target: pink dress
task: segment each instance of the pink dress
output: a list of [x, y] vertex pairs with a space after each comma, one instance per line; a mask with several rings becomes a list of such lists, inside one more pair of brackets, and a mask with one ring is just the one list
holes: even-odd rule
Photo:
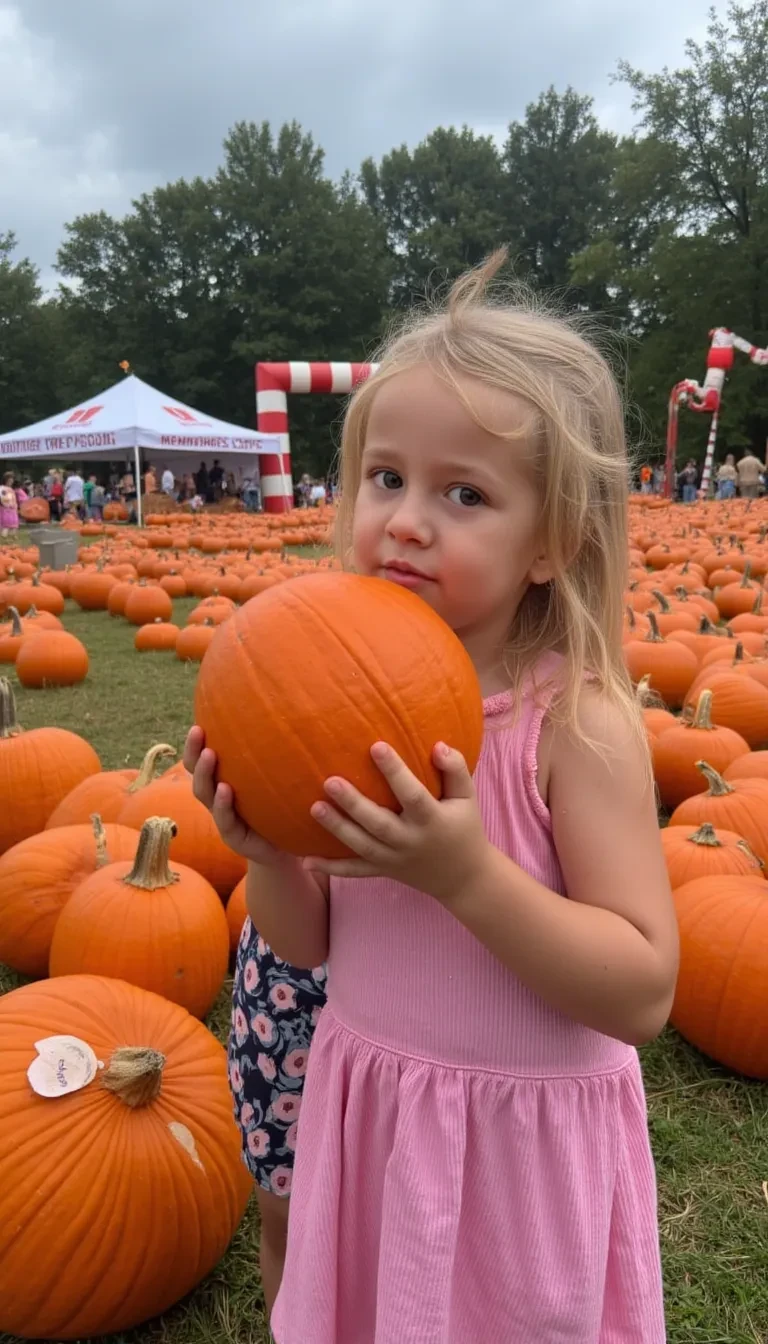
[[[665, 1339], [654, 1175], [639, 1062], [635, 1049], [577, 1023], [548, 1007], [431, 897], [391, 880], [332, 881], [328, 999], [313, 1040], [300, 1120], [285, 1272], [271, 1324], [278, 1344], [661, 1344]], [[537, 744], [549, 694], [531, 687], [514, 722], [507, 695], [485, 701], [486, 735], [474, 781], [490, 840], [548, 888], [564, 892], [547, 809], [536, 790]], [[539, 685], [555, 663], [540, 664]]]

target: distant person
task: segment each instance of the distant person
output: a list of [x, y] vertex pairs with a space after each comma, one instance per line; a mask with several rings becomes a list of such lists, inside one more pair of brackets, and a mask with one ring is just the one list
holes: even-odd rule
[[243, 501], [247, 512], [255, 512], [260, 511], [261, 505], [261, 496], [260, 487], [258, 479], [249, 477], [244, 480], [243, 487]]
[[162, 471], [161, 484], [161, 489], [168, 497], [174, 497], [176, 490], [174, 474], [166, 464]]
[[201, 497], [205, 501], [208, 497], [210, 487], [209, 476], [206, 464], [203, 460], [198, 470], [194, 475], [195, 490], [197, 495]]
[[665, 467], [658, 463], [653, 469], [653, 493], [660, 496], [664, 491], [666, 475]]
[[696, 501], [698, 480], [698, 469], [694, 459], [689, 459], [679, 476], [679, 482], [681, 489], [682, 502], [686, 503], [693, 503]]
[[641, 493], [645, 495], [650, 495], [652, 491], [653, 477], [653, 471], [650, 465], [646, 464], [641, 467], [639, 475], [640, 479], [640, 485]]
[[209, 475], [209, 488], [213, 502], [219, 502], [222, 496], [223, 490], [224, 471], [219, 461], [215, 459]]
[[154, 494], [157, 490], [157, 479], [152, 464], [148, 462], [147, 468], [144, 474], [144, 491], [146, 495]]
[[753, 499], [758, 497], [763, 464], [753, 453], [751, 449], [747, 449], [739, 461], [737, 469], [739, 493], [742, 498]]
[[14, 486], [14, 476], [12, 472], [8, 472], [3, 476], [0, 488], [0, 537], [7, 538], [11, 531], [17, 531], [19, 527], [18, 500]]
[[43, 483], [45, 497], [49, 505], [51, 521], [60, 521], [62, 513], [64, 489], [61, 474], [57, 469], [53, 469], [45, 477]]
[[718, 469], [716, 478], [717, 486], [717, 498], [720, 500], [732, 498], [736, 495], [737, 473], [734, 454], [728, 453]]
[[82, 476], [76, 470], [67, 475], [64, 485], [63, 501], [65, 510], [70, 509], [79, 517], [83, 517], [84, 493], [84, 482]]
[[102, 521], [103, 517], [103, 510], [105, 502], [105, 488], [96, 480], [91, 492], [88, 508], [88, 513], [89, 517], [97, 521]]
[[83, 492], [84, 505], [86, 516], [90, 518], [91, 497], [98, 478], [94, 474], [90, 474], [84, 483]]
[[319, 507], [326, 503], [326, 488], [324, 480], [320, 479], [312, 484], [310, 492], [310, 503], [312, 507]]

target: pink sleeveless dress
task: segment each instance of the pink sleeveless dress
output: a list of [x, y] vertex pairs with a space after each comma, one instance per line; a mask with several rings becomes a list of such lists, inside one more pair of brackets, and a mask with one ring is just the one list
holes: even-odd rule
[[[328, 995], [313, 1041], [300, 1119], [285, 1273], [271, 1324], [277, 1344], [661, 1344], [665, 1339], [654, 1175], [638, 1056], [635, 1049], [566, 1018], [530, 991], [433, 898], [392, 880], [333, 880]], [[507, 695], [485, 701], [486, 733], [475, 781], [488, 836], [493, 843], [549, 888], [564, 892], [548, 811], [537, 791], [537, 743], [550, 692], [530, 688], [514, 721]], [[538, 687], [556, 664], [548, 659], [538, 670]]]

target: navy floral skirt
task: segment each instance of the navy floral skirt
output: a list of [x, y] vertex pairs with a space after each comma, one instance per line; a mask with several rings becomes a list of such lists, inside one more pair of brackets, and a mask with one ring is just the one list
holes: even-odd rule
[[325, 1000], [326, 967], [322, 966], [309, 970], [296, 968], [276, 957], [246, 918], [240, 939], [234, 977], [232, 1019], [228, 1052], [230, 1085], [233, 1095], [235, 1116], [241, 1132], [244, 1162], [260, 1187], [280, 1196], [290, 1195], [298, 1120], [310, 1042]]

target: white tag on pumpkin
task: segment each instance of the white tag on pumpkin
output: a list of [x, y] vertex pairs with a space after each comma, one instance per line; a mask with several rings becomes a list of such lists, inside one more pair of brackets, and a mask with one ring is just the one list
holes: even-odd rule
[[34, 1044], [38, 1054], [27, 1069], [27, 1076], [31, 1086], [38, 1095], [48, 1098], [63, 1096], [80, 1090], [91, 1082], [99, 1068], [103, 1068], [103, 1063], [99, 1061], [91, 1047], [81, 1039], [70, 1035], [60, 1035], [42, 1039]]

